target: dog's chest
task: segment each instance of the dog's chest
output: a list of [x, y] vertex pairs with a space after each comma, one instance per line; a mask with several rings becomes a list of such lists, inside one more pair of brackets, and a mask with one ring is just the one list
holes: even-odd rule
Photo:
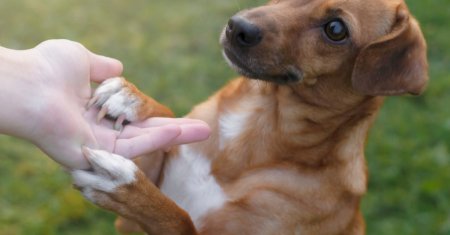
[[[201, 226], [201, 221], [202, 217], [212, 210], [221, 208], [227, 200], [227, 196], [211, 173], [211, 163], [210, 156], [206, 156], [190, 145], [182, 145], [179, 150], [178, 156], [171, 157], [164, 169], [164, 179], [161, 185], [161, 191], [166, 195], [173, 200], [182, 208], [188, 212], [197, 227]], [[246, 105], [241, 105], [239, 109], [229, 110], [225, 110], [217, 120], [218, 123], [216, 131], [219, 136], [216, 143], [208, 143], [217, 147], [217, 152], [233, 146], [234, 141], [239, 139], [248, 124], [249, 117], [252, 115], [253, 108], [249, 107], [254, 102], [242, 102]], [[203, 119], [200, 116], [195, 118]]]
[[196, 152], [188, 145], [180, 146], [179, 155], [172, 157], [164, 169], [164, 179], [161, 185], [161, 191], [166, 195], [173, 200], [182, 208], [189, 213], [196, 227], [200, 226], [201, 218], [210, 211], [222, 207], [227, 198], [219, 184], [211, 173], [211, 161], [200, 153]]

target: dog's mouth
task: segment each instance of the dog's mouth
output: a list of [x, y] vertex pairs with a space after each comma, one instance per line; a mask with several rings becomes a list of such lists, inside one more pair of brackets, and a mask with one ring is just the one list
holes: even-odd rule
[[223, 51], [223, 55], [228, 64], [235, 70], [240, 74], [247, 78], [261, 80], [276, 83], [282, 85], [287, 84], [298, 83], [303, 80], [303, 76], [302, 72], [295, 68], [291, 66], [289, 66], [286, 68], [284, 73], [276, 74], [272, 74], [266, 73], [262, 70], [258, 71], [249, 67], [245, 61], [244, 61], [238, 56], [230, 49], [224, 47]]
[[239, 55], [236, 51], [237, 49], [235, 48], [229, 43], [224, 31], [222, 34], [220, 40], [223, 47], [223, 55], [225, 59], [230, 66], [232, 68], [240, 74], [247, 78], [254, 79], [262, 80], [279, 84], [287, 84], [298, 83], [303, 80], [303, 73], [298, 69], [293, 66], [285, 66], [284, 72], [274, 73], [270, 73], [261, 68], [266, 66], [257, 66], [258, 58], [253, 58], [246, 56], [244, 57]]

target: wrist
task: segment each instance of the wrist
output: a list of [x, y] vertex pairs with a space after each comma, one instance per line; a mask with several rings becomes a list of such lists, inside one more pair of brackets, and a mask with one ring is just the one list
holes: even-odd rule
[[0, 133], [26, 138], [36, 119], [33, 115], [33, 110], [39, 107], [33, 107], [33, 104], [29, 101], [33, 99], [33, 95], [31, 91], [38, 89], [37, 84], [33, 80], [33, 71], [38, 71], [36, 64], [38, 63], [32, 61], [37, 59], [31, 52], [30, 50], [13, 50], [1, 47], [0, 48], [0, 106], [2, 109], [0, 117]]

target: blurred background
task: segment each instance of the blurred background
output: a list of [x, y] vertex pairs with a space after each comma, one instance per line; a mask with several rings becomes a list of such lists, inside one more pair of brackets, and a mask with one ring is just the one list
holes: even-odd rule
[[[218, 38], [222, 28], [230, 16], [242, 9], [263, 4], [265, 0], [172, 0], [168, 1], [78, 0], [2, 0], [0, 4], [0, 46], [25, 50], [44, 40], [52, 38], [65, 38], [81, 42], [92, 51], [120, 59], [125, 65], [124, 75], [142, 90], [170, 107], [179, 115], [187, 113], [193, 105], [203, 100], [236, 75], [226, 64], [222, 58]], [[450, 235], [450, 35], [450, 0], [407, 0], [410, 9], [420, 21], [428, 42], [431, 82], [425, 94], [419, 97], [394, 97], [388, 98], [370, 135], [366, 152], [370, 173], [369, 190], [363, 201], [362, 207], [367, 223], [368, 234], [379, 235], [419, 234], [424, 235]], [[68, 175], [58, 166], [30, 144], [11, 137], [0, 136], [0, 235], [33, 234], [117, 234], [113, 227], [114, 215], [96, 208], [83, 199], [77, 191], [72, 188]]]

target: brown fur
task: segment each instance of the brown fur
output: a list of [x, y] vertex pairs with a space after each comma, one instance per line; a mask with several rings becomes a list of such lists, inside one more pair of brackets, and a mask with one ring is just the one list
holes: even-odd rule
[[[201, 228], [196, 231], [187, 214], [166, 197], [141, 175], [136, 183], [122, 187], [109, 197], [121, 199], [120, 206], [106, 201], [104, 206], [137, 223], [149, 234], [326, 234], [359, 235], [364, 233], [364, 223], [359, 207], [360, 201], [367, 188], [367, 171], [364, 155], [365, 139], [384, 98], [375, 95], [418, 94], [423, 90], [427, 80], [426, 45], [417, 23], [410, 15], [405, 4], [399, 0], [274, 0], [267, 5], [238, 13], [263, 30], [265, 39], [258, 46], [244, 50], [234, 47], [226, 38], [222, 40], [225, 50], [241, 60], [241, 68], [262, 74], [262, 78], [271, 82], [241, 78], [231, 82], [208, 100], [194, 108], [188, 117], [202, 119], [210, 125], [213, 131], [210, 140], [191, 145], [204, 156], [208, 156], [212, 163], [212, 173], [230, 200], [221, 208], [210, 212], [203, 218]], [[219, 148], [220, 134], [219, 118], [226, 114], [248, 112], [247, 124], [237, 137], [225, 142], [224, 148]], [[323, 22], [334, 17], [342, 17], [350, 29], [350, 40], [341, 46], [326, 41], [321, 31]], [[292, 70], [302, 75], [302, 81], [283, 84], [276, 80]], [[122, 221], [119, 230], [125, 231], [127, 222]], [[239, 71], [246, 74], [250, 71]]]
[[137, 115], [142, 119], [142, 117], [174, 117], [174, 115], [172, 111], [168, 108], [156, 101], [152, 98], [144, 94], [138, 89], [137, 89], [135, 85], [127, 82], [124, 79], [125, 85], [125, 86], [129, 91], [130, 89], [130, 93], [134, 94], [139, 97], [141, 97], [141, 102], [140, 106], [137, 111]]

